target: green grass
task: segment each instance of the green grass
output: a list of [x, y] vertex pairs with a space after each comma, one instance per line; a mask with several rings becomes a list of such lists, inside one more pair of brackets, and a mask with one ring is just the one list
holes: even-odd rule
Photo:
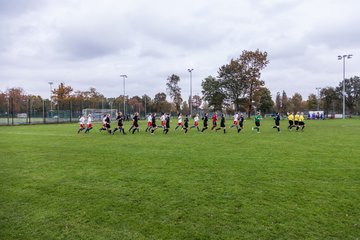
[[76, 134], [77, 124], [0, 127], [0, 239], [360, 239], [360, 120], [344, 120], [308, 121], [304, 132], [286, 131], [286, 121], [281, 122], [283, 130], [280, 134], [270, 127], [274, 121], [263, 121], [261, 134], [250, 131], [253, 121], [246, 121], [244, 131], [238, 135], [233, 128], [226, 134], [208, 131], [201, 135], [193, 129], [187, 135], [171, 130], [168, 135], [163, 135], [159, 129], [153, 136], [144, 132], [123, 136], [119, 134], [111, 136], [104, 132], [98, 133], [99, 123], [89, 135]]

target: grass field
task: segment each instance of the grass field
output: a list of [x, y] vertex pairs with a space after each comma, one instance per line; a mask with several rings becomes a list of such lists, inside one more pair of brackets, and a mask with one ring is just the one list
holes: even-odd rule
[[251, 131], [252, 121], [246, 121], [244, 132], [237, 134], [233, 128], [226, 134], [207, 131], [202, 135], [193, 129], [186, 135], [179, 131], [164, 135], [158, 130], [153, 136], [143, 132], [123, 136], [118, 133], [112, 136], [94, 129], [89, 135], [77, 134], [77, 124], [0, 127], [0, 239], [360, 239], [360, 119], [345, 120], [308, 121], [304, 132], [286, 131], [286, 121], [281, 122], [283, 130], [280, 134], [270, 127], [274, 121], [264, 120], [260, 134]]

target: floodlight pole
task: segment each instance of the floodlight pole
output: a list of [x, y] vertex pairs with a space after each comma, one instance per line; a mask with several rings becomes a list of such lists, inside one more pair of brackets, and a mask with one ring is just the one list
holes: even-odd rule
[[126, 101], [125, 94], [125, 80], [127, 77], [127, 75], [121, 75], [119, 76], [123, 78], [123, 96], [124, 108], [123, 106], [124, 110], [124, 116], [126, 116], [126, 110], [125, 105]]
[[319, 90], [322, 88], [318, 87], [316, 88], [317, 92], [317, 111], [319, 111], [320, 96]]
[[190, 117], [192, 117], [192, 71], [195, 69], [188, 69], [188, 70], [190, 74], [190, 99], [189, 103], [190, 107]]
[[146, 107], [147, 103], [147, 99], [146, 101], [147, 96], [146, 93], [144, 98], [145, 106], [145, 110], [144, 108], [145, 112], [145, 118], [147, 114], [147, 108], [146, 110], [147, 105]]
[[352, 54], [348, 54], [346, 55], [342, 55], [342, 56], [340, 55], [338, 56], [338, 60], [343, 60], [343, 94], [342, 92], [343, 98], [343, 119], [345, 119], [345, 62], [346, 58], [350, 60], [353, 55]]
[[50, 109], [52, 112], [52, 88], [53, 82], [48, 82], [48, 83], [50, 86]]

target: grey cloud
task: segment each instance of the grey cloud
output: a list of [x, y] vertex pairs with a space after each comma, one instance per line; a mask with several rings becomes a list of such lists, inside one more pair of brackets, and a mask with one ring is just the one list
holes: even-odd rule
[[4, 17], [21, 14], [27, 11], [32, 10], [38, 9], [44, 5], [46, 1], [42, 0], [0, 0], [0, 16]]
[[[359, 41], [360, 37], [360, 29], [356, 25], [355, 20], [353, 23], [343, 24], [328, 26], [322, 26], [315, 29], [309, 34], [309, 41], [315, 42], [319, 44], [325, 44], [332, 48], [355, 48], [360, 49], [360, 43]], [[356, 22], [360, 22], [360, 18]]]
[[85, 36], [80, 38], [68, 36], [64, 39], [61, 39], [59, 43], [59, 51], [63, 53], [69, 59], [77, 60], [93, 58], [102, 57], [106, 55], [112, 54], [116, 53], [117, 49], [107, 44], [96, 39], [89, 38]]
[[219, 42], [224, 35], [223, 35], [222, 31], [218, 32], [214, 32], [212, 27], [205, 21], [192, 21], [189, 23], [180, 19], [166, 17], [159, 15], [154, 15], [151, 13], [143, 13], [140, 19], [135, 16], [130, 20], [132, 28], [141, 35], [158, 42], [163, 46], [177, 47], [184, 50], [189, 49], [196, 50], [207, 48]]
[[167, 56], [166, 53], [159, 51], [155, 49], [144, 49], [144, 51], [143, 49], [139, 55], [141, 57], [147, 57], [159, 59], [160, 58], [165, 58]]
[[121, 53], [121, 51], [125, 51], [134, 46], [133, 42], [129, 38], [124, 35], [117, 33], [114, 34], [114, 30], [105, 25], [94, 27], [93, 30], [84, 29], [80, 26], [77, 28], [65, 29], [61, 30], [59, 36], [56, 40], [56, 46], [59, 52], [64, 55], [70, 60], [77, 60], [93, 58], [103, 57], [107, 55], [112, 55]]
[[[103, 0], [100, 5], [98, 1], [72, 0], [57, 1], [53, 0], [26, 0], [10, 1], [0, 0], [0, 73], [1, 85], [6, 80], [8, 85], [22, 83], [24, 89], [33, 92], [45, 92], [44, 96], [48, 96], [48, 80], [66, 81], [77, 90], [89, 89], [90, 84], [107, 96], [116, 96], [121, 94], [120, 74], [127, 74], [127, 92], [132, 95], [153, 94], [165, 90], [165, 83], [167, 76], [173, 73], [180, 75], [184, 99], [189, 91], [189, 79], [187, 68], [191, 67], [195, 68], [193, 75], [193, 89], [200, 89], [201, 80], [208, 75], [215, 75], [220, 66], [227, 63], [231, 57], [238, 57], [242, 50], [253, 50], [258, 49], [268, 52], [270, 63], [262, 76], [274, 95], [276, 91], [285, 89], [289, 95], [297, 91], [304, 93], [304, 97], [316, 87], [321, 86], [321, 81], [332, 78], [336, 84], [341, 74], [341, 66], [336, 58], [337, 54], [354, 49], [354, 58], [349, 66], [349, 74], [355, 74], [355, 66], [360, 64], [355, 51], [359, 49], [360, 32], [356, 26], [360, 19], [356, 12], [359, 5], [358, 1], [330, 1], [321, 0], [307, 1], [287, 0], [228, 1], [220, 2], [216, 0], [198, 1], [149, 1], [145, 0], [129, 1]], [[334, 13], [341, 6], [344, 16], [335, 17]], [[101, 84], [105, 79], [107, 84]]]

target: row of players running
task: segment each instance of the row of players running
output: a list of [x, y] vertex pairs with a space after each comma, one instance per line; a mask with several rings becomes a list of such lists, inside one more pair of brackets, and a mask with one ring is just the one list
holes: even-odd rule
[[[114, 134], [118, 129], [120, 133], [125, 134], [124, 125], [125, 116], [123, 116], [122, 112], [119, 112], [116, 119], [118, 122], [117, 127], [111, 130], [110, 119], [110, 114], [103, 115], [102, 126], [99, 130], [101, 131], [105, 130], [110, 134]], [[185, 115], [184, 122], [181, 112], [178, 116], [177, 125], [174, 130], [176, 131], [179, 127], [186, 133], [187, 133], [189, 129], [196, 128], [200, 133], [199, 122], [199, 113], [194, 118], [194, 125], [189, 128], [189, 119], [188, 115]], [[303, 113], [297, 113], [294, 117], [293, 113], [288, 113], [289, 124], [288, 129], [290, 130], [295, 126], [297, 131], [301, 126], [301, 130], [303, 130], [305, 126]], [[211, 130], [215, 130], [217, 131], [222, 129], [225, 134], [226, 132], [225, 119], [225, 115], [221, 112], [220, 123], [220, 127], [217, 127], [218, 114], [216, 113], [212, 117], [212, 126]], [[87, 134], [93, 127], [91, 113], [87, 117], [87, 127], [85, 131], [85, 122], [86, 120], [85, 115], [82, 115], [79, 120], [80, 127], [78, 133], [84, 130]], [[156, 113], [148, 115], [147, 119], [148, 123], [145, 132], [149, 131], [153, 135], [155, 130], [159, 128], [156, 123]], [[234, 119], [233, 123], [230, 128], [236, 127], [238, 133], [240, 133], [243, 128], [244, 117], [243, 114], [235, 113], [233, 117]], [[170, 115], [166, 113], [162, 113], [160, 117], [161, 125], [164, 134], [168, 134], [170, 127]], [[135, 133], [137, 130], [139, 133], [139, 114], [135, 112], [129, 132]], [[252, 129], [260, 133], [260, 123], [262, 119], [259, 111], [255, 117], [255, 125]], [[202, 118], [203, 122], [203, 127], [201, 133], [208, 129], [208, 115], [206, 112]], [[280, 114], [276, 112], [274, 129], [275, 127], [280, 132]]]
[[[180, 127], [186, 134], [189, 129], [196, 128], [200, 132], [204, 132], [208, 127], [208, 115], [206, 112], [202, 118], [203, 122], [203, 127], [200, 131], [199, 124], [199, 114], [196, 114], [194, 118], [194, 125], [189, 128], [189, 118], [186, 114], [184, 120], [182, 114], [180, 113], [177, 118], [177, 125], [174, 130], [176, 130]], [[110, 119], [110, 113], [103, 116], [102, 123], [102, 127], [98, 130], [102, 131], [104, 130], [111, 134], [113, 134], [117, 131], [121, 132], [125, 135], [124, 124], [125, 116], [120, 112], [119, 112], [116, 119], [118, 122], [117, 127], [111, 130]], [[80, 129], [79, 127], [78, 133], [84, 130], [86, 134], [93, 128], [92, 121], [93, 119], [90, 113], [86, 119], [84, 114], [79, 119]], [[218, 129], [217, 126], [218, 115], [216, 112], [212, 117], [212, 126], [211, 130], [218, 130], [223, 129], [224, 133], [226, 133], [225, 120], [225, 116], [222, 112], [220, 119], [220, 126]], [[147, 127], [145, 133], [149, 131], [152, 135], [158, 127], [156, 121], [156, 113], [148, 114], [147, 121]], [[164, 134], [168, 134], [170, 127], [170, 115], [166, 113], [162, 113], [159, 119], [161, 122], [161, 127]], [[238, 134], [243, 129], [244, 115], [236, 113], [234, 116], [234, 120], [233, 124], [230, 128], [236, 127]], [[132, 119], [132, 124], [129, 130], [129, 132], [135, 133], [137, 130], [139, 133], [139, 126], [138, 122], [140, 118], [138, 113], [135, 113]], [[87, 128], [85, 128], [85, 122], [87, 122]]]

